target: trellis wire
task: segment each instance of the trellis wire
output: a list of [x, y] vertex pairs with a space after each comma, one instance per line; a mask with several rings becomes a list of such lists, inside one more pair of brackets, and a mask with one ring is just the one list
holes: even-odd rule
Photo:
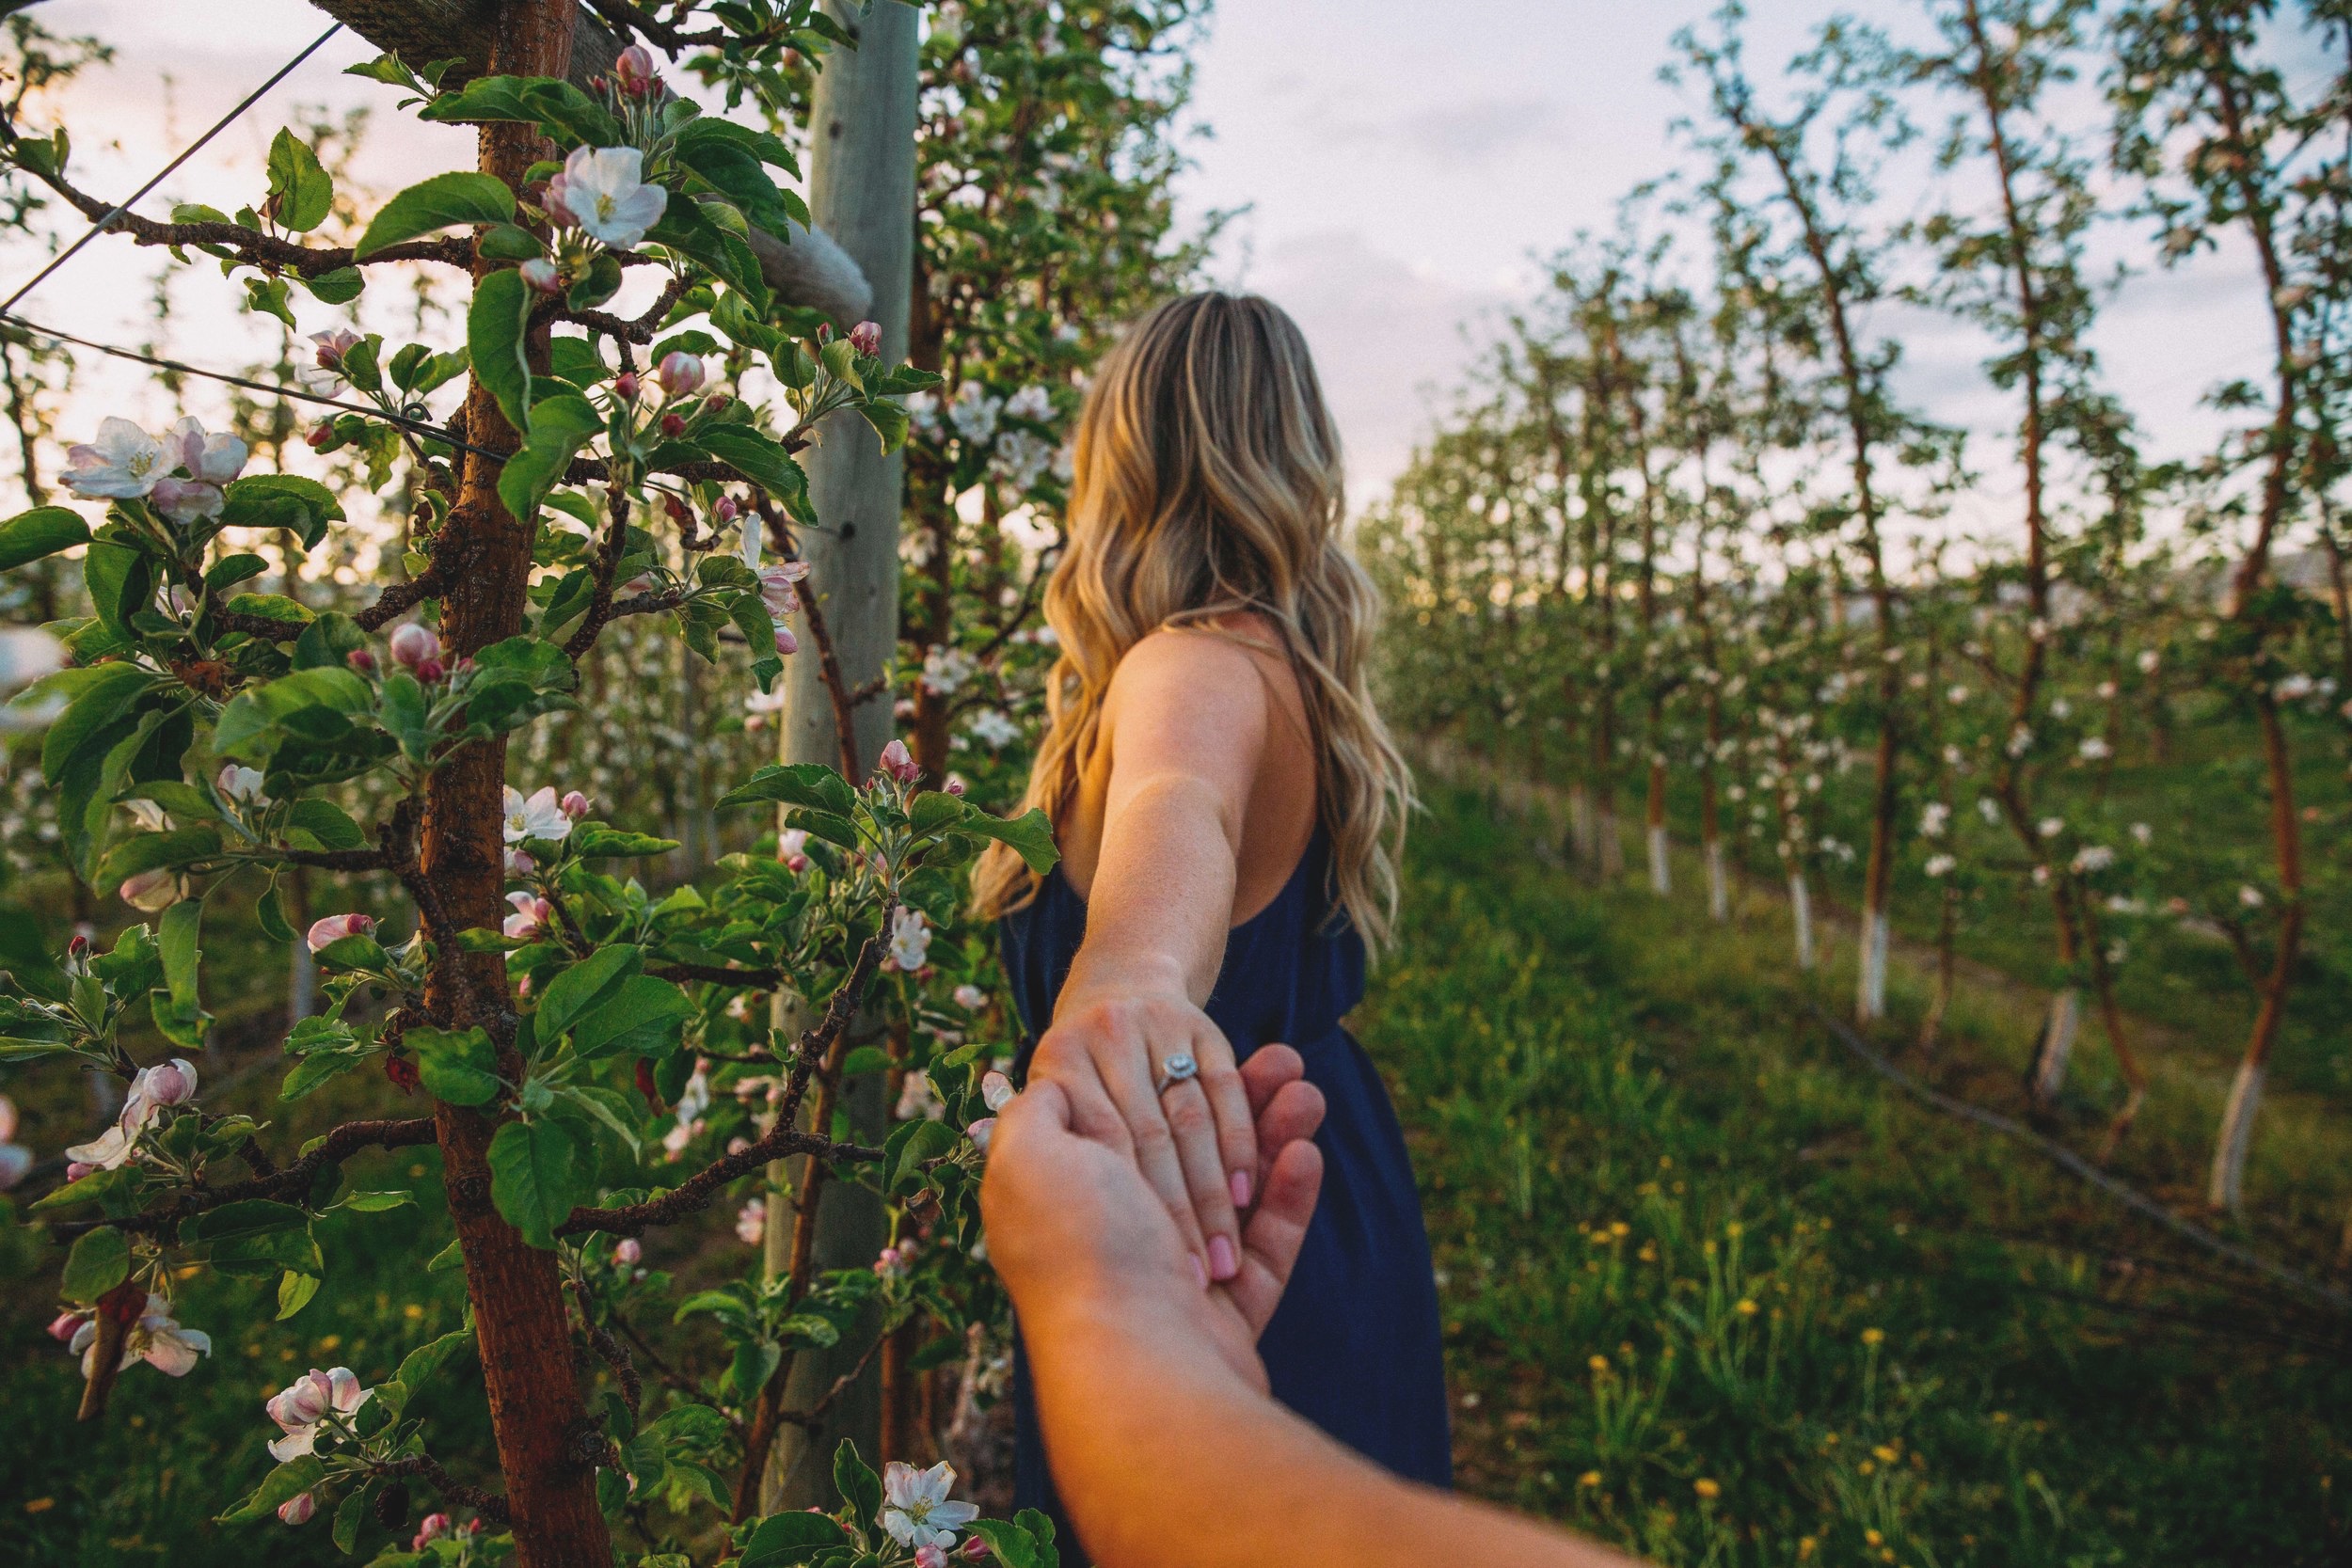
[[0, 314], [7, 314], [38, 285], [50, 277], [110, 224], [153, 189], [243, 114], [342, 28], [338, 21], [250, 93], [124, 200], [93, 223], [87, 230], [0, 305]]

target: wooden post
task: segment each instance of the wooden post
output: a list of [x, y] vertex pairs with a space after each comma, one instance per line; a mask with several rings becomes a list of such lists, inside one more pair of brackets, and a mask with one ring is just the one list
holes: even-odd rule
[[[820, 72], [812, 114], [810, 205], [817, 228], [833, 235], [870, 280], [885, 360], [906, 354], [914, 213], [914, 150], [918, 55], [917, 12], [900, 0], [877, 0], [860, 22], [852, 5], [829, 0], [834, 15], [859, 34], [858, 48], [830, 55]], [[812, 572], [803, 589], [822, 606], [846, 685], [855, 694], [877, 681], [897, 647], [902, 461], [884, 454], [861, 416], [842, 412], [824, 424], [807, 462], [812, 500], [824, 529], [803, 541]], [[880, 1445], [878, 1383], [870, 1371], [832, 1405], [818, 1431], [788, 1424], [779, 1433], [762, 1491], [762, 1511], [834, 1504], [831, 1454], [845, 1435], [871, 1458]], [[838, 766], [843, 761], [829, 692], [813, 657], [787, 661], [780, 759]], [[818, 1209], [815, 1262], [818, 1269], [868, 1265], [886, 1240], [882, 1206], [868, 1191], [846, 1181], [828, 1184]], [[863, 1324], [834, 1352], [803, 1352], [794, 1358], [782, 1401], [787, 1411], [812, 1407], [863, 1352], [875, 1325]], [[891, 694], [880, 690], [856, 709], [857, 766], [869, 769], [892, 732]], [[866, 1074], [842, 1099], [858, 1135], [878, 1140], [884, 1130], [882, 1078]], [[771, 1274], [786, 1273], [790, 1261], [791, 1206], [771, 1196], [765, 1249]], [[851, 1032], [862, 1042], [879, 1029], [863, 1017]]]

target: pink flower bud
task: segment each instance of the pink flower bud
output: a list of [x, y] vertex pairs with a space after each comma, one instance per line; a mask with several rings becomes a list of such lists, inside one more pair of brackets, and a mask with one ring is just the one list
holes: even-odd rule
[[992, 1549], [985, 1541], [977, 1535], [968, 1538], [961, 1550], [961, 1555], [970, 1560], [984, 1560], [991, 1555]]
[[656, 373], [663, 390], [673, 397], [682, 397], [692, 393], [703, 385], [705, 378], [704, 364], [698, 356], [677, 350], [662, 357]]
[[305, 435], [306, 443], [316, 451], [324, 451], [335, 438], [335, 432], [331, 420], [322, 420]]
[[774, 630], [774, 644], [778, 655], [787, 657], [796, 654], [798, 649], [797, 638], [788, 628], [782, 626], [775, 626]]
[[943, 791], [952, 797], [961, 798], [965, 793], [967, 784], [959, 774], [950, 773], [943, 784]]
[[623, 371], [615, 377], [614, 389], [617, 396], [626, 402], [634, 402], [639, 394], [640, 386], [638, 374], [633, 371]]
[[181, 1104], [194, 1098], [198, 1078], [195, 1067], [184, 1058], [174, 1058], [142, 1071], [134, 1081], [135, 1093], [142, 1084], [146, 1098], [151, 1103], [167, 1107]]
[[584, 794], [573, 789], [563, 796], [560, 802], [560, 808], [565, 816], [575, 821], [580, 821], [587, 816], [591, 808], [589, 800]]
[[831, 341], [833, 335], [833, 330], [830, 323], [820, 323], [817, 328], [816, 341], [820, 347]]
[[880, 356], [882, 344], [882, 328], [877, 322], [866, 320], [859, 323], [850, 333], [850, 340], [855, 350], [860, 356]]
[[884, 748], [878, 761], [878, 771], [885, 772], [901, 784], [911, 784], [919, 776], [920, 770], [902, 739], [894, 738]]
[[533, 258], [523, 262], [519, 269], [522, 278], [534, 291], [551, 294], [557, 293], [562, 286], [559, 269], [553, 261], [546, 258]]
[[316, 953], [334, 942], [346, 937], [372, 935], [377, 927], [374, 918], [359, 913], [346, 913], [323, 917], [310, 927], [306, 939], [311, 952]]
[[615, 83], [624, 94], [633, 97], [644, 97], [655, 87], [655, 64], [652, 55], [642, 45], [633, 44], [619, 55], [614, 63], [612, 73]]
[[560, 173], [548, 181], [541, 204], [550, 223], [557, 228], [572, 228], [578, 226], [578, 219], [566, 201], [564, 176]]
[[642, 1260], [643, 1255], [642, 1243], [637, 1238], [629, 1237], [621, 1240], [614, 1248], [612, 1256], [615, 1263], [625, 1266], [634, 1266]]
[[316, 1506], [314, 1495], [305, 1491], [282, 1504], [277, 1511], [278, 1517], [287, 1526], [300, 1526], [310, 1521], [315, 1515]]
[[99, 1168], [90, 1163], [77, 1162], [70, 1162], [66, 1169], [66, 1176], [69, 1182], [79, 1180]]
[[167, 869], [155, 869], [136, 875], [124, 880], [118, 889], [119, 897], [135, 908], [152, 912], [159, 911], [179, 901], [181, 892], [176, 872]]
[[441, 651], [440, 640], [431, 628], [419, 623], [404, 623], [390, 635], [388, 644], [389, 652], [396, 661], [413, 671], [424, 660], [437, 658]]
[[536, 870], [535, 859], [521, 849], [508, 848], [505, 852], [505, 873], [511, 879], [528, 878]]
[[366, 648], [355, 648], [346, 655], [346, 663], [350, 669], [364, 675], [373, 673], [377, 667], [377, 660], [373, 652]]
[[71, 1342], [85, 1320], [82, 1315], [72, 1312], [61, 1313], [46, 1329], [50, 1337], [60, 1342]]
[[741, 510], [739, 505], [733, 497], [723, 495], [714, 505], [713, 513], [718, 521], [722, 523], [731, 523], [739, 517]]
[[967, 1134], [977, 1148], [985, 1154], [997, 1119], [993, 1117], [974, 1120], [966, 1129]]
[[68, 949], [69, 958], [75, 960], [86, 959], [92, 949], [92, 942], [88, 936], [77, 933], [70, 939]]
[[663, 436], [675, 437], [682, 435], [686, 427], [686, 420], [676, 413], [664, 414], [659, 423]]
[[426, 1515], [412, 1542], [412, 1550], [422, 1551], [429, 1543], [450, 1533], [452, 1521], [446, 1513], [436, 1513]]
[[916, 1568], [945, 1568], [947, 1560], [945, 1551], [939, 1545], [928, 1544], [916, 1549], [914, 1561]]
[[417, 662], [412, 672], [420, 682], [429, 685], [437, 684], [443, 679], [447, 672], [441, 660], [435, 657], [427, 657]]
[[720, 412], [726, 408], [732, 400], [724, 392], [713, 392], [703, 401], [706, 411], [713, 413]]
[[315, 347], [315, 364], [320, 370], [339, 370], [346, 353], [362, 341], [360, 335], [349, 328], [310, 335]]

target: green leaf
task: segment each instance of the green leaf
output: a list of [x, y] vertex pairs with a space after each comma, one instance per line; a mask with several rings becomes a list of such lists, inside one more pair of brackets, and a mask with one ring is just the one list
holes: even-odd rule
[[503, 224], [512, 222], [516, 207], [512, 190], [497, 177], [480, 172], [453, 171], [433, 176], [398, 193], [374, 215], [355, 249], [355, 260], [363, 261], [379, 251], [410, 239], [455, 226]]
[[584, 1058], [624, 1051], [640, 1055], [662, 1055], [676, 1047], [685, 1022], [696, 1010], [677, 985], [641, 974], [623, 980], [576, 1022], [572, 1029], [575, 1054]]
[[903, 1124], [887, 1140], [884, 1162], [886, 1171], [885, 1191], [897, 1193], [911, 1183], [921, 1184], [923, 1164], [953, 1150], [961, 1135], [944, 1121], [920, 1120]]
[[544, 257], [548, 253], [546, 244], [528, 230], [511, 223], [501, 223], [487, 230], [478, 243], [478, 252], [484, 259], [497, 261], [523, 261]]
[[554, 1231], [589, 1193], [590, 1151], [580, 1134], [563, 1121], [549, 1118], [529, 1123], [515, 1121], [501, 1127], [488, 1150], [494, 1204], [531, 1245], [550, 1250], [555, 1244]]
[[796, 1568], [810, 1561], [819, 1551], [850, 1545], [850, 1537], [838, 1523], [822, 1513], [798, 1512], [775, 1514], [758, 1522], [747, 1539], [738, 1568]]
[[808, 807], [848, 817], [855, 809], [855, 791], [836, 770], [819, 764], [796, 764], [763, 767], [740, 786], [721, 799], [716, 805], [723, 807], [769, 802]]
[[292, 530], [308, 549], [322, 541], [329, 525], [343, 520], [346, 515], [334, 492], [317, 481], [292, 474], [264, 473], [234, 480], [224, 489], [223, 527]]
[[364, 290], [365, 277], [357, 266], [347, 266], [324, 273], [305, 279], [305, 286], [320, 302], [331, 305], [347, 304]]
[[368, 840], [364, 831], [342, 808], [331, 800], [313, 797], [295, 800], [288, 810], [287, 826], [308, 835], [311, 843], [295, 847], [340, 852], [366, 847]]
[[571, 840], [574, 853], [582, 859], [598, 858], [635, 858], [665, 855], [678, 849], [679, 842], [637, 832], [613, 829], [602, 824], [583, 824], [572, 832]]
[[230, 612], [282, 623], [285, 628], [280, 632], [260, 634], [271, 641], [283, 641], [295, 639], [312, 619], [312, 611], [295, 600], [283, 595], [272, 594], [244, 594], [231, 596], [224, 606]]
[[316, 1294], [322, 1283], [319, 1275], [293, 1271], [281, 1273], [277, 1293], [278, 1308], [275, 1321], [282, 1322], [300, 1312]]
[[135, 699], [157, 682], [155, 675], [136, 665], [125, 662], [97, 666], [82, 683], [64, 712], [51, 724], [43, 741], [41, 758], [44, 779], [53, 785], [60, 784], [66, 771], [81, 752], [109, 728], [127, 715]]
[[1051, 822], [1041, 809], [1033, 807], [1021, 817], [1008, 821], [976, 810], [961, 825], [959, 831], [1002, 842], [1017, 851], [1031, 871], [1041, 875], [1052, 869], [1059, 859], [1054, 841]]
[[478, 1106], [495, 1100], [501, 1086], [497, 1073], [497, 1048], [480, 1026], [455, 1033], [428, 1027], [411, 1027], [403, 1037], [405, 1043], [418, 1053], [420, 1076], [424, 1087], [437, 1099], [458, 1105]]
[[103, 859], [92, 879], [95, 886], [109, 888], [146, 871], [189, 864], [217, 856], [221, 850], [220, 833], [212, 828], [193, 828], [162, 832], [135, 834], [115, 847]]
[[64, 1266], [60, 1285], [61, 1292], [70, 1300], [91, 1304], [129, 1277], [130, 1242], [119, 1230], [103, 1227], [87, 1232], [74, 1243]]
[[804, 831], [816, 837], [854, 853], [861, 852], [864, 847], [855, 825], [850, 818], [826, 812], [803, 808], [790, 811], [784, 820], [787, 828]]
[[268, 151], [266, 167], [270, 193], [276, 206], [272, 214], [279, 226], [296, 233], [309, 232], [325, 220], [331, 211], [335, 186], [311, 148], [283, 127], [277, 134]]
[[333, 1544], [347, 1556], [355, 1555], [360, 1531], [363, 1528], [381, 1482], [372, 1481], [354, 1489], [336, 1509], [330, 1533]]
[[882, 1490], [879, 1476], [860, 1459], [853, 1442], [844, 1439], [835, 1451], [834, 1472], [836, 1487], [849, 1506], [851, 1516], [864, 1521], [879, 1516], [882, 1502]]
[[515, 516], [526, 524], [533, 518], [544, 496], [560, 481], [578, 450], [604, 429], [604, 421], [584, 397], [565, 391], [544, 399], [530, 409], [528, 432], [523, 446], [506, 463], [497, 483], [501, 499]]
[[1015, 1524], [991, 1520], [975, 1520], [967, 1528], [970, 1534], [984, 1542], [993, 1551], [1004, 1568], [1038, 1568], [1038, 1560], [1033, 1538], [1027, 1530]]
[[283, 277], [249, 277], [243, 280], [246, 294], [246, 309], [261, 313], [270, 314], [282, 322], [290, 332], [299, 329], [290, 303], [290, 286]]
[[80, 515], [65, 507], [40, 507], [0, 523], [0, 570], [11, 569], [56, 552], [89, 542], [91, 535], [87, 523]]
[[638, 974], [642, 963], [642, 949], [630, 943], [605, 945], [560, 974], [546, 990], [535, 1014], [535, 1032], [543, 1049], [550, 1049], [554, 1041], [586, 1013], [616, 991], [624, 980]]
[[478, 279], [468, 314], [468, 349], [475, 377], [494, 396], [502, 413], [516, 429], [528, 429], [531, 374], [524, 357], [525, 327], [532, 293], [516, 270], [506, 268]]
[[215, 1523], [230, 1524], [251, 1522], [272, 1515], [280, 1505], [316, 1487], [326, 1477], [324, 1463], [314, 1455], [302, 1455], [273, 1469], [255, 1491], [233, 1509], [216, 1517]]
[[696, 434], [693, 439], [715, 456], [734, 467], [747, 479], [779, 499], [806, 494], [805, 473], [780, 442], [745, 424], [717, 424]]

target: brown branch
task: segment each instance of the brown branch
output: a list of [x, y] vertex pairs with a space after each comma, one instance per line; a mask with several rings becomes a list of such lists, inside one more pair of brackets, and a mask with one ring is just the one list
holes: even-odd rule
[[829, 1409], [866, 1370], [890, 1335], [886, 1332], [877, 1334], [859, 1359], [850, 1369], [840, 1374], [815, 1404], [805, 1411], [783, 1411], [775, 1418], [781, 1422], [813, 1430], [818, 1425]]
[[[560, 313], [558, 318], [584, 326], [622, 343], [646, 344], [652, 341], [683, 292], [683, 277], [674, 275], [662, 292], [646, 310], [637, 318], [621, 318], [602, 311], [585, 310]], [[624, 369], [629, 368], [627, 349], [623, 348]]]
[[564, 645], [564, 654], [575, 661], [582, 658], [595, 643], [611, 615], [614, 575], [626, 543], [629, 507], [628, 491], [613, 483], [607, 490], [609, 526], [600, 543], [593, 567], [593, 588], [591, 601], [581, 626]]
[[[813, 584], [804, 582], [798, 596], [811, 641], [818, 653], [821, 676], [833, 708], [841, 768], [845, 776], [854, 781], [862, 771], [855, 732], [855, 702], [850, 693], [845, 675]], [[788, 561], [801, 560], [786, 522], [772, 501], [762, 493], [755, 503], [779, 553]]]
[[254, 1198], [284, 1199], [304, 1195], [320, 1169], [339, 1164], [366, 1148], [412, 1147], [435, 1141], [434, 1122], [430, 1117], [350, 1122], [330, 1130], [315, 1149], [282, 1169], [216, 1188], [193, 1187], [161, 1208], [129, 1216], [57, 1224], [51, 1228], [59, 1240], [71, 1240], [92, 1229], [109, 1227], [172, 1240], [183, 1219], [230, 1203]]
[[[238, 260], [272, 272], [290, 271], [309, 279], [353, 266], [402, 261], [428, 261], [468, 269], [472, 263], [472, 241], [449, 237], [407, 242], [383, 248], [358, 263], [351, 247], [309, 247], [229, 222], [163, 223], [126, 212], [114, 215], [104, 227], [127, 234], [140, 245], [216, 245], [230, 249]], [[115, 213], [115, 205], [80, 190], [59, 175], [39, 176], [94, 224]]]
[[210, 612], [210, 619], [224, 632], [240, 633], [268, 641], [289, 641], [297, 639], [306, 627], [306, 623], [290, 622], [272, 617], [215, 609]]
[[[669, 1364], [644, 1337], [625, 1314], [615, 1308], [611, 1312], [612, 1319], [637, 1352], [653, 1369], [657, 1377], [669, 1388], [699, 1403], [706, 1400], [705, 1392]], [[741, 1418], [722, 1408], [719, 1413], [739, 1436], [743, 1430]]]
[[375, 631], [424, 599], [438, 594], [445, 585], [437, 557], [415, 578], [387, 586], [373, 604], [355, 612], [352, 618], [363, 630]]
[[801, 1153], [812, 1157], [812, 1172], [830, 1163], [871, 1163], [882, 1158], [882, 1150], [852, 1143], [837, 1143], [798, 1129], [798, 1110], [815, 1070], [840, 1047], [864, 993], [879, 965], [884, 942], [879, 934], [866, 941], [842, 985], [835, 990], [820, 1021], [802, 1036], [799, 1052], [781, 1096], [775, 1124], [767, 1134], [737, 1153], [724, 1156], [658, 1198], [623, 1207], [577, 1209], [554, 1231], [561, 1236], [601, 1230], [623, 1235], [635, 1235], [650, 1226], [673, 1223], [707, 1206], [726, 1183], [750, 1174], [775, 1160]]
[[584, 1332], [590, 1344], [614, 1373], [621, 1385], [623, 1396], [632, 1418], [636, 1416], [642, 1403], [642, 1381], [626, 1348], [606, 1329], [595, 1322], [591, 1296], [585, 1284], [576, 1277], [565, 1282], [577, 1301]]
[[675, 609], [684, 603], [688, 595], [684, 590], [668, 590], [631, 596], [612, 603], [606, 617], [608, 621], [638, 615], [657, 613]]
[[420, 1453], [374, 1466], [374, 1474], [385, 1477], [421, 1476], [453, 1504], [472, 1510], [478, 1516], [501, 1527], [511, 1522], [510, 1508], [504, 1497], [456, 1481], [437, 1461], [428, 1454]]

